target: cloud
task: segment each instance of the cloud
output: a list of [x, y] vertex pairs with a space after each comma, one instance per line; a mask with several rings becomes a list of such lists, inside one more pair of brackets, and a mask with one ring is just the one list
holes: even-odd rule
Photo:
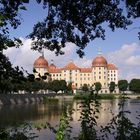
[[131, 44], [124, 44], [120, 49], [113, 52], [108, 53], [107, 56], [108, 60], [116, 64], [117, 67], [118, 65], [119, 71], [119, 77], [120, 79], [124, 79], [131, 80], [132, 78], [136, 78], [140, 77], [140, 68], [139, 70], [140, 62], [140, 55], [137, 54], [140, 54], [140, 47], [137, 43], [133, 43]]
[[[140, 78], [140, 47], [137, 43], [133, 43], [131, 44], [125, 44], [119, 49], [113, 52], [109, 52], [106, 56], [107, 59], [110, 64], [110, 62], [115, 63], [119, 70], [119, 79], [126, 79], [130, 80], [133, 78]], [[31, 50], [31, 45], [32, 41], [29, 39], [27, 39], [21, 38], [23, 42], [23, 45], [19, 48], [10, 48], [4, 52], [9, 58], [13, 65], [14, 66], [18, 66], [22, 67], [26, 70], [31, 73], [33, 68], [33, 64], [36, 59], [41, 55], [39, 52]], [[55, 53], [48, 50], [45, 50], [44, 53], [45, 57], [48, 61], [50, 64], [52, 58], [57, 67], [62, 67], [68, 63], [68, 61], [73, 60], [75, 64], [79, 66], [80, 67], [91, 67], [92, 61], [92, 59], [85, 57], [82, 59], [77, 56], [76, 51], [77, 48], [75, 44], [71, 43], [66, 43], [66, 47], [62, 49], [65, 53], [65, 55], [62, 55], [56, 56]]]
[[[27, 39], [21, 38], [22, 42], [23, 40], [23, 45], [19, 48], [9, 48], [5, 51], [3, 52], [5, 53], [7, 57], [9, 57], [10, 60], [13, 65], [14, 66], [18, 66], [22, 67], [26, 70], [31, 73], [33, 69], [33, 64], [36, 59], [41, 55], [39, 52], [31, 50], [31, 43], [32, 43], [31, 39]], [[66, 64], [66, 62], [67, 62], [71, 59], [72, 59], [74, 54], [77, 54], [75, 53], [76, 51], [76, 45], [72, 43], [66, 43], [66, 47], [62, 49], [65, 53], [65, 55], [56, 56], [55, 53], [48, 50], [45, 50], [44, 53], [45, 57], [50, 64], [51, 60], [52, 59], [53, 59], [55, 64], [59, 66], [62, 66]]]
[[115, 63], [123, 64], [126, 63], [127, 59], [135, 53], [139, 48], [138, 44], [134, 43], [130, 44], [126, 44], [121, 47], [122, 48], [113, 52], [110, 52], [107, 56], [108, 60], [113, 61]]
[[74, 62], [77, 66], [82, 67], [91, 67], [92, 61], [92, 60], [85, 57], [83, 58], [78, 58], [74, 60]]
[[137, 56], [133, 56], [129, 57], [126, 61], [126, 64], [130, 66], [140, 66], [140, 55], [135, 55]]

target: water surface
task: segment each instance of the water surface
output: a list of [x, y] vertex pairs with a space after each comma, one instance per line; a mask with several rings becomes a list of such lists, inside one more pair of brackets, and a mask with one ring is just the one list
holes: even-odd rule
[[[72, 116], [73, 120], [70, 125], [73, 127], [73, 135], [78, 135], [80, 130], [80, 122], [78, 121], [80, 117], [80, 106], [79, 101], [66, 100], [62, 100], [58, 102], [51, 102], [46, 104], [40, 103], [32, 104], [18, 105], [14, 105], [0, 106], [0, 126], [3, 127], [9, 127], [14, 126], [17, 124], [21, 124], [24, 122], [31, 122], [37, 124], [44, 124], [48, 122], [53, 126], [56, 128], [56, 125], [59, 124], [60, 117], [64, 109], [64, 105], [67, 105], [75, 110]], [[112, 117], [112, 113], [117, 114], [119, 110], [118, 104], [119, 100], [100, 100], [101, 105], [99, 109], [100, 110], [98, 122], [98, 126], [102, 125], [104, 126], [110, 121]], [[132, 99], [130, 99], [125, 102], [125, 110], [128, 110], [132, 112], [129, 116], [129, 117], [134, 123], [138, 123], [137, 122], [136, 116], [140, 115], [140, 100]], [[54, 134], [49, 130], [44, 129], [46, 130], [42, 130], [39, 132], [37, 131], [38, 136], [39, 134], [38, 140], [48, 140], [54, 140]]]

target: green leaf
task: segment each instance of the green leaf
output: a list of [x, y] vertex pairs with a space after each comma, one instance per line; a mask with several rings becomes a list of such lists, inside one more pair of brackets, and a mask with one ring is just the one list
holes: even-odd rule
[[23, 10], [27, 10], [25, 6], [21, 6], [20, 9]]
[[22, 0], [24, 4], [25, 3], [29, 3], [29, 0]]

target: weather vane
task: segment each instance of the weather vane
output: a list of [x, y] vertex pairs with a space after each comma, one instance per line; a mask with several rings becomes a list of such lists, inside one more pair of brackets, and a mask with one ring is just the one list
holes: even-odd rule
[[98, 55], [102, 55], [101, 47], [98, 47]]

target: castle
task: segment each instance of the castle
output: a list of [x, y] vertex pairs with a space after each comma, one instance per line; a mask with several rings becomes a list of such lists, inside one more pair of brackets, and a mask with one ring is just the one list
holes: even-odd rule
[[[100, 93], [109, 93], [109, 86], [110, 82], [115, 82], [115, 84], [118, 84], [118, 69], [114, 64], [110, 63], [108, 63], [104, 56], [100, 53], [93, 59], [91, 66], [92, 67], [86, 68], [82, 68], [74, 64], [75, 63], [71, 61], [61, 68], [57, 67], [52, 61], [50, 65], [49, 64], [47, 60], [45, 59], [43, 55], [36, 59], [33, 66], [37, 73], [33, 73], [35, 74], [35, 78], [37, 78], [39, 73], [42, 77], [45, 73], [49, 73], [51, 81], [52, 80], [65, 80], [67, 83], [72, 82], [72, 87], [75, 89], [79, 89], [85, 84], [87, 84], [90, 88], [93, 84], [94, 86], [94, 83], [99, 82], [102, 84], [102, 91], [101, 89]], [[116, 93], [118, 89], [116, 88], [114, 92]]]

